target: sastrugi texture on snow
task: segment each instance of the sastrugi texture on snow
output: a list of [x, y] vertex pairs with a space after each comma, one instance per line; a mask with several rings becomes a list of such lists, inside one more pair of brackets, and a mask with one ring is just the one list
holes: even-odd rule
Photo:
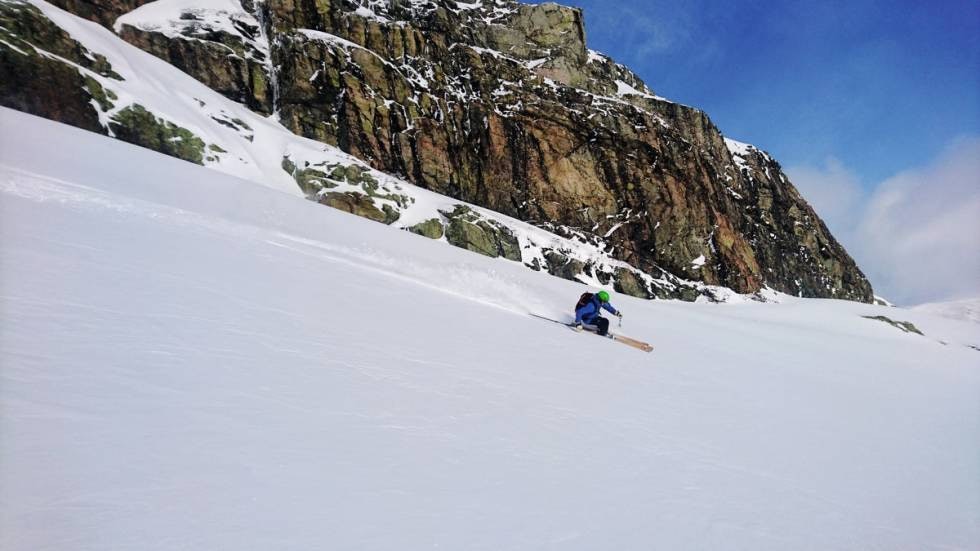
[[[122, 14], [110, 25], [120, 37], [176, 66], [218, 92], [260, 114], [273, 114], [294, 133], [340, 148], [376, 168], [443, 195], [478, 205], [597, 248], [605, 258], [626, 263], [630, 268], [605, 269], [597, 262], [557, 248], [525, 264], [566, 278], [604, 282], [627, 294], [694, 299], [703, 289], [677, 283], [678, 278], [750, 293], [768, 287], [795, 295], [872, 301], [869, 281], [768, 154], [752, 146], [725, 138], [702, 111], [658, 97], [629, 69], [586, 47], [582, 11], [553, 4], [527, 5], [513, 1], [389, 0], [206, 1], [160, 0], [129, 10], [118, 2], [105, 2], [106, 11], [79, 8], [83, 4], [59, 0], [59, 5], [107, 26], [104, 13]], [[35, 16], [24, 2], [2, 1], [0, 70], [30, 89], [65, 88], [65, 95], [27, 102], [8, 86], [0, 88], [0, 103], [92, 129], [102, 92], [59, 59], [31, 52], [22, 43], [38, 44], [19, 22]], [[129, 141], [210, 166], [222, 162], [220, 152], [182, 135], [183, 126], [136, 112], [115, 125], [140, 127]], [[393, 223], [398, 204], [381, 205], [365, 183], [360, 191], [338, 191], [290, 157], [282, 163], [306, 193], [320, 202], [386, 223]], [[506, 258], [506, 235], [483, 231], [453, 244]], [[23, 68], [32, 62], [50, 69], [38, 80]], [[452, 229], [452, 220], [442, 213], [435, 219]], [[175, 141], [185, 146], [178, 151], [166, 151]], [[104, 131], [125, 138], [103, 121]]]

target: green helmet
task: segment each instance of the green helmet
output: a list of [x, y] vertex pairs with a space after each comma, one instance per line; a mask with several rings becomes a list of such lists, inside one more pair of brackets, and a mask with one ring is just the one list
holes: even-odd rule
[[601, 302], [605, 303], [609, 302], [610, 297], [609, 293], [603, 290], [604, 291], [600, 291], [596, 294]]

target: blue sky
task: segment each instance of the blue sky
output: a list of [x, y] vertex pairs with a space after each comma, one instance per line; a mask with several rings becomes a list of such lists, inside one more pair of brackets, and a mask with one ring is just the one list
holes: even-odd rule
[[651, 0], [562, 0], [563, 4], [584, 8], [588, 45], [632, 68], [658, 95], [705, 110], [726, 136], [754, 144], [772, 154], [870, 278], [878, 293], [901, 304], [980, 297], [980, 0], [892, 1], [868, 0], [793, 1]]
[[903, 1], [794, 1], [784, 2], [693, 0], [569, 0], [564, 3], [584, 8], [588, 45], [633, 68], [659, 95], [706, 110], [725, 135], [758, 145], [774, 154], [785, 166], [818, 164], [833, 156], [856, 173], [868, 187], [900, 170], [923, 164], [943, 150], [957, 136], [980, 134], [980, 4], [977, 0]]

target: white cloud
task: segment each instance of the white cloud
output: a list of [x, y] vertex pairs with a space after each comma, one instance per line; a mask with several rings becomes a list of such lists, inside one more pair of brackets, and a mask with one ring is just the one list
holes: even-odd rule
[[926, 167], [901, 173], [881, 183], [870, 198], [865, 213], [856, 228], [857, 254], [867, 259], [868, 276], [884, 290], [888, 289], [898, 302], [915, 303], [980, 296], [980, 138], [955, 142], [935, 161]]
[[630, 5], [618, 5], [613, 9], [585, 11], [587, 34], [592, 31], [613, 36], [621, 43], [634, 59], [640, 59], [674, 50], [680, 45], [689, 43], [692, 39], [691, 29], [697, 20], [688, 9], [679, 8], [677, 4], [662, 0], [652, 0], [640, 8]]
[[824, 163], [824, 167], [790, 167], [785, 170], [793, 183], [821, 217], [835, 236], [841, 239], [843, 235], [852, 231], [867, 198], [857, 176], [849, 170], [836, 158], [830, 156]]
[[787, 170], [804, 195], [828, 224], [829, 228], [855, 258], [879, 294], [899, 304], [912, 304], [980, 296], [980, 138], [957, 140], [936, 159], [926, 166], [902, 172], [880, 183], [868, 197], [863, 194], [856, 178], [838, 162], [830, 159], [823, 168], [800, 167]]

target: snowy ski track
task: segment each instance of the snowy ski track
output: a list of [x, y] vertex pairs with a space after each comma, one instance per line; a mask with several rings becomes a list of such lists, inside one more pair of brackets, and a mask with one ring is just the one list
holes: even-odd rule
[[[0, 548], [13, 550], [86, 549], [774, 549], [976, 549], [980, 547], [980, 360], [978, 324], [925, 311], [779, 296], [780, 303], [695, 304], [612, 297], [625, 316], [622, 331], [657, 347], [649, 354], [527, 316], [528, 311], [561, 319], [586, 287], [528, 270], [517, 263], [484, 257], [315, 204], [302, 198], [66, 126], [0, 108]], [[913, 322], [926, 336], [908, 334], [866, 315]]]

